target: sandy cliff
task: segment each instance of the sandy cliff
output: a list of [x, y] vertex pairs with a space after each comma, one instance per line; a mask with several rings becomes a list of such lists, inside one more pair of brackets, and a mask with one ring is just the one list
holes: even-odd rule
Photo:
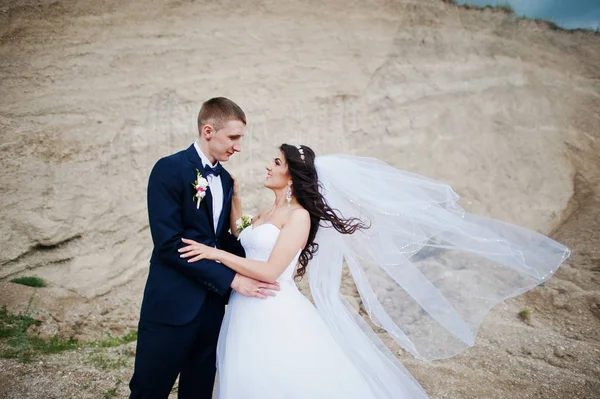
[[[146, 213], [145, 191], [148, 174], [156, 159], [186, 147], [195, 139], [195, 116], [202, 101], [217, 94], [231, 97], [245, 109], [249, 120], [244, 151], [226, 167], [241, 180], [248, 211], [255, 212], [272, 198], [261, 188], [265, 163], [281, 142], [307, 144], [321, 154], [341, 152], [378, 157], [395, 166], [446, 181], [462, 196], [464, 208], [551, 234], [572, 248], [575, 254], [547, 285], [498, 307], [486, 319], [475, 348], [451, 360], [421, 364], [400, 351], [400, 357], [433, 398], [591, 398], [600, 391], [600, 181], [600, 36], [591, 33], [555, 31], [538, 22], [522, 20], [503, 12], [467, 10], [437, 1], [274, 2], [190, 1], [91, 2], [87, 1], [0, 1], [0, 220], [0, 303], [15, 311], [25, 307], [34, 290], [7, 282], [16, 275], [41, 275], [50, 285], [35, 291], [33, 306], [45, 321], [42, 330], [91, 340], [109, 332], [116, 334], [135, 327], [151, 246]], [[79, 364], [77, 355], [67, 353], [47, 360], [48, 367], [29, 368], [12, 360], [0, 360], [0, 369], [12, 377], [10, 385], [0, 383], [1, 397], [61, 397], [68, 391], [78, 398], [96, 397], [110, 385], [107, 374]], [[58, 379], [58, 369], [95, 382], [83, 389], [77, 378]], [[515, 316], [523, 307], [533, 310], [532, 325], [523, 323]], [[126, 367], [110, 372], [127, 380], [130, 370]]]

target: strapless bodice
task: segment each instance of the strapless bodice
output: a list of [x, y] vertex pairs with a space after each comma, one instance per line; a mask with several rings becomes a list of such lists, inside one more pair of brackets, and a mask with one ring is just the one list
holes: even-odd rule
[[[246, 252], [246, 258], [266, 262], [268, 260], [280, 233], [280, 229], [276, 226], [269, 223], [265, 223], [256, 227], [250, 226], [246, 228], [240, 233], [239, 238]], [[282, 274], [277, 280], [280, 282], [293, 282], [293, 279], [296, 267], [301, 250], [300, 249], [294, 258]]]

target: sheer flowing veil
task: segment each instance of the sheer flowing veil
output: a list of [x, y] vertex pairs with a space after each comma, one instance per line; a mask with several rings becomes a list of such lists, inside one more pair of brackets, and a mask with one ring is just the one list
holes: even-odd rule
[[431, 360], [451, 357], [473, 345], [478, 328], [485, 316], [495, 304], [534, 288], [553, 274], [570, 253], [568, 248], [539, 233], [500, 221], [465, 212], [456, 202], [459, 197], [449, 186], [437, 181], [396, 169], [376, 159], [342, 155], [317, 157], [315, 162], [323, 195], [329, 205], [344, 217], [357, 217], [370, 224], [370, 228], [351, 235], [338, 234], [333, 228], [319, 228], [316, 239], [319, 249], [309, 266], [309, 283], [316, 306], [346, 352], [363, 373], [380, 398], [392, 398], [404, 394], [412, 398], [427, 397], [421, 388], [362, 318], [340, 295], [342, 268], [345, 261], [357, 286], [365, 309], [374, 324], [386, 330], [395, 341], [418, 359]]

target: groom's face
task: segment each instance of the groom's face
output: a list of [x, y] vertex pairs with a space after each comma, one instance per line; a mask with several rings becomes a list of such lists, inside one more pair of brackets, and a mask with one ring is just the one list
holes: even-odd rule
[[220, 162], [227, 162], [232, 155], [242, 150], [241, 140], [244, 135], [245, 124], [238, 120], [229, 120], [218, 130], [213, 130], [208, 138], [208, 145], [209, 151], [214, 158]]

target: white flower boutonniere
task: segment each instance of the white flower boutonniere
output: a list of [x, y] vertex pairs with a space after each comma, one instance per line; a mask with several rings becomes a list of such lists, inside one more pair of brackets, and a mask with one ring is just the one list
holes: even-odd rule
[[246, 228], [250, 226], [252, 223], [252, 216], [248, 215], [243, 215], [236, 221], [236, 225], [237, 229], [236, 231], [238, 234]]
[[193, 200], [196, 201], [197, 209], [199, 209], [200, 204], [202, 200], [206, 194], [206, 190], [208, 186], [208, 182], [202, 175], [198, 169], [196, 169], [197, 175], [196, 181], [192, 185], [196, 191], [193, 197]]

